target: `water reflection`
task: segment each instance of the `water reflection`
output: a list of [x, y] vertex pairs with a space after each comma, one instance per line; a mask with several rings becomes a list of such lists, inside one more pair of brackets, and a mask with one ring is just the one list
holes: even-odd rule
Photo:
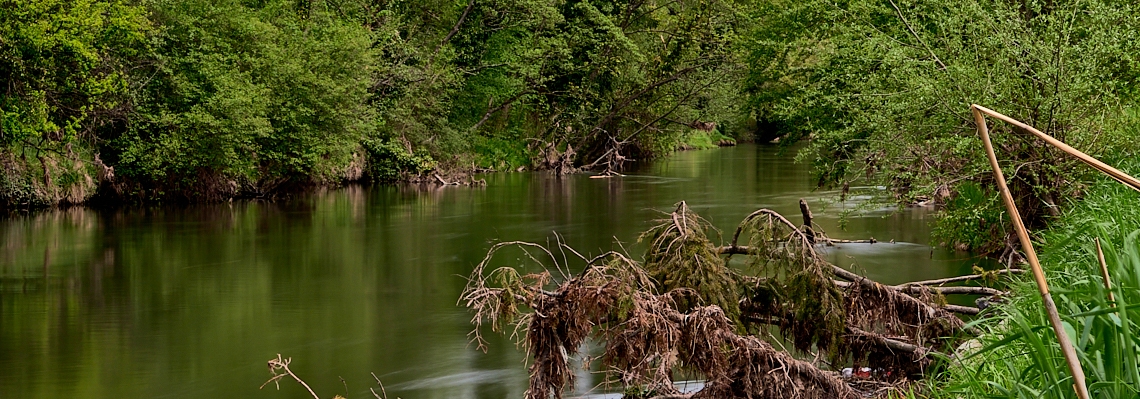
[[[139, 207], [104, 211], [74, 208], [0, 219], [0, 397], [38, 398], [201, 397], [304, 397], [304, 391], [294, 384], [282, 384], [283, 393], [256, 390], [269, 375], [263, 362], [279, 353], [295, 358], [291, 368], [325, 396], [348, 393], [348, 397], [371, 397], [372, 371], [383, 378], [391, 398], [520, 398], [527, 382], [522, 354], [509, 339], [492, 335], [487, 355], [468, 345], [469, 314], [455, 305], [466, 275], [493, 242], [504, 240], [554, 241], [556, 232], [587, 256], [616, 248], [615, 238], [639, 258], [638, 234], [648, 222], [683, 199], [722, 230], [729, 231], [745, 215], [761, 206], [797, 215], [799, 197], [812, 202], [819, 226], [836, 238], [877, 238], [875, 245], [845, 245], [827, 250], [829, 258], [844, 265], [854, 264], [887, 283], [959, 274], [976, 262], [964, 255], [926, 246], [930, 215], [923, 209], [883, 210], [853, 214], [843, 222], [842, 213], [859, 205], [856, 195], [835, 203], [835, 192], [814, 191], [808, 172], [772, 147], [743, 146], [730, 149], [683, 153], [620, 178], [605, 179], [525, 173], [486, 175], [487, 187], [346, 187], [279, 202], [239, 202], [181, 207]], [[586, 374], [579, 380], [584, 391], [600, 382], [598, 377]]]

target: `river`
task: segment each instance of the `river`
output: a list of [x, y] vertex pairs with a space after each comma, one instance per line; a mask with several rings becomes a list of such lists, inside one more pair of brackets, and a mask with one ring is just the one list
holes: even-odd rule
[[[826, 250], [830, 260], [890, 283], [963, 274], [982, 259], [928, 245], [932, 211], [922, 208], [867, 207], [864, 201], [878, 190], [873, 187], [855, 188], [843, 203], [835, 191], [815, 190], [809, 171], [775, 146], [743, 145], [716, 150], [685, 152], [646, 165], [624, 177], [597, 180], [581, 174], [558, 178], [542, 173], [486, 174], [486, 187], [347, 187], [276, 202], [246, 201], [177, 207], [155, 206], [100, 210], [79, 207], [7, 217], [0, 225], [0, 398], [303, 398], [309, 395], [292, 380], [257, 390], [270, 375], [265, 363], [279, 353], [294, 360], [290, 367], [324, 397], [371, 398], [372, 371], [383, 380], [389, 398], [521, 398], [526, 385], [524, 354], [509, 339], [487, 333], [491, 346], [486, 355], [468, 344], [469, 313], [455, 304], [467, 275], [494, 242], [506, 240], [553, 242], [560, 237], [583, 254], [625, 248], [639, 259], [642, 251], [635, 238], [652, 220], [682, 199], [729, 236], [739, 219], [761, 207], [772, 208], [798, 221], [798, 198], [811, 203], [817, 222], [832, 238], [877, 238], [878, 244], [848, 244]], [[584, 375], [577, 384], [583, 392], [599, 382], [599, 376]]]

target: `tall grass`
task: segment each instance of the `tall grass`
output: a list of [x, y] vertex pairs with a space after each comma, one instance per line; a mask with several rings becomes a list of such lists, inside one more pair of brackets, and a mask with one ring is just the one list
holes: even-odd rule
[[[1067, 333], [1073, 341], [1085, 371], [1092, 398], [1140, 398], [1140, 260], [1140, 194], [1114, 181], [1104, 179], [1091, 187], [1084, 198], [1073, 206], [1057, 224], [1037, 237], [1042, 253], [1042, 261]], [[947, 369], [948, 378], [932, 391], [932, 397], [973, 398], [1075, 398], [1072, 381], [1032, 280], [1027, 278], [1014, 286], [1009, 302], [996, 309], [992, 316], [978, 321], [978, 327], [986, 333], [969, 349], [963, 348]], [[1097, 236], [1102, 241], [1115, 299], [1112, 304], [1100, 272], [1094, 240]], [[1134, 161], [1122, 168], [1130, 172], [1140, 170], [1140, 162]]]

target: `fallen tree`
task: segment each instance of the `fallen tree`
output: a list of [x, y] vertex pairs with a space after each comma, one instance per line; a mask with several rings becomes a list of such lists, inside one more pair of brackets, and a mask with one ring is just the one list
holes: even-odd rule
[[[851, 398], [867, 396], [836, 371], [846, 365], [875, 370], [874, 379], [891, 383], [922, 377], [936, 361], [935, 353], [945, 353], [974, 333], [952, 312], [978, 314], [978, 308], [945, 304], [945, 295], [966, 294], [999, 295], [1001, 291], [985, 287], [944, 287], [945, 283], [996, 278], [997, 273], [893, 286], [878, 283], [825, 261], [814, 246], [835, 244], [812, 226], [806, 204], [802, 204], [805, 224], [799, 227], [774, 211], [763, 209], [748, 215], [738, 226], [728, 246], [718, 246], [708, 238], [713, 227], [683, 202], [639, 238], [649, 245], [642, 263], [616, 251], [589, 258], [559, 242], [555, 248], [524, 242], [505, 242], [494, 245], [473, 271], [459, 302], [474, 311], [472, 339], [484, 350], [483, 325], [498, 333], [513, 332], [530, 354], [528, 399], [560, 398], [575, 377], [570, 364], [588, 339], [603, 344], [602, 360], [610, 383], [621, 385], [629, 398]], [[679, 371], [697, 374], [707, 382], [698, 392], [680, 393], [673, 385], [673, 374]], [[497, 253], [506, 248], [522, 248], [530, 265], [491, 267]], [[747, 256], [747, 267], [735, 270], [727, 265], [733, 255]], [[776, 349], [769, 341], [781, 339], [792, 343], [792, 352]], [[572, 258], [584, 265], [578, 273], [570, 272]], [[777, 327], [783, 337], [772, 337], [769, 326]]]

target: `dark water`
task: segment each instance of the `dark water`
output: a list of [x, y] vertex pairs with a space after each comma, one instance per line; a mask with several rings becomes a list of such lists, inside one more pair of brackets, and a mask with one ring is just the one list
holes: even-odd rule
[[[828, 251], [832, 260], [864, 270], [872, 277], [890, 283], [961, 274], [977, 261], [963, 254], [927, 246], [931, 215], [927, 209], [868, 209], [858, 206], [875, 187], [855, 189], [847, 202], [838, 202], [834, 192], [814, 191], [809, 172], [773, 147], [742, 146], [734, 148], [682, 153], [623, 178], [605, 179], [571, 176], [560, 179], [537, 173], [488, 174], [486, 188], [345, 188], [278, 203], [248, 202], [182, 207], [157, 207], [102, 211], [74, 208], [0, 220], [0, 398], [304, 398], [308, 394], [291, 381], [257, 390], [268, 376], [266, 361], [280, 353], [293, 358], [292, 369], [325, 398], [348, 391], [348, 398], [371, 398], [372, 371], [384, 381], [390, 398], [521, 398], [526, 382], [523, 354], [508, 339], [492, 335], [487, 355], [468, 345], [469, 313], [455, 305], [466, 275], [496, 240], [554, 241], [556, 233], [581, 252], [595, 254], [624, 246], [640, 258], [636, 237], [660, 211], [683, 199], [727, 234], [743, 216], [764, 206], [798, 218], [798, 198], [809, 199], [819, 224], [834, 238], [877, 238], [879, 245], [850, 244]], [[578, 384], [586, 389], [599, 381], [587, 374]], [[841, 230], [843, 212], [850, 212]]]

